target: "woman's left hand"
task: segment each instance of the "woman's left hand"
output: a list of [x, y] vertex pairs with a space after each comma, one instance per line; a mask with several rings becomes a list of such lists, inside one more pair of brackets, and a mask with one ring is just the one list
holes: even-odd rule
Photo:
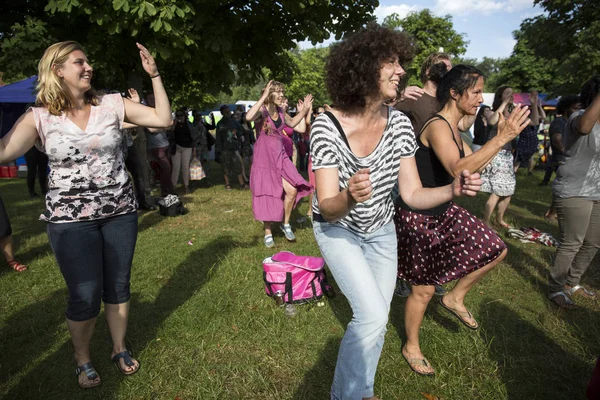
[[471, 174], [468, 170], [464, 170], [454, 181], [452, 185], [453, 193], [454, 197], [467, 196], [475, 196], [480, 189], [483, 182], [480, 177], [479, 173]]
[[140, 51], [140, 56], [144, 70], [151, 76], [156, 76], [158, 73], [158, 69], [155, 60], [148, 50], [144, 46], [139, 43], [135, 43]]
[[128, 91], [129, 96], [132, 101], [136, 103], [140, 103], [141, 101], [140, 97], [136, 89], [134, 88], [129, 88]]

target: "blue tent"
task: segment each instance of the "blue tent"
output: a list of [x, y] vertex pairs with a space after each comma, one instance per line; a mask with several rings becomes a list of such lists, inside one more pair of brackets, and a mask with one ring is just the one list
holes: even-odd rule
[[0, 87], [0, 103], [35, 103], [35, 87], [37, 76], [33, 76], [28, 78], [11, 84], [5, 85]]
[[[5, 85], [0, 87], [0, 137], [4, 136], [12, 127], [17, 120], [27, 109], [27, 105], [35, 103], [35, 87], [37, 76], [33, 76], [26, 79], [10, 84]], [[17, 161], [17, 165], [26, 164], [22, 156]]]

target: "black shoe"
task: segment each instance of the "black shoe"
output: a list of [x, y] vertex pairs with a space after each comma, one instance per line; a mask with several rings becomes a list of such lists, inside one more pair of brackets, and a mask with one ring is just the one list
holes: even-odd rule
[[156, 210], [156, 207], [146, 202], [144, 202], [139, 204], [138, 209], [149, 211], [152, 211]]

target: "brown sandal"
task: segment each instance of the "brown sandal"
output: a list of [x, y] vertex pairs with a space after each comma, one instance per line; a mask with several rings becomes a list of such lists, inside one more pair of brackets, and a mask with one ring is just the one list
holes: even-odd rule
[[15, 259], [8, 261], [8, 264], [14, 271], [19, 272], [23, 272], [27, 270], [27, 266], [21, 263]]

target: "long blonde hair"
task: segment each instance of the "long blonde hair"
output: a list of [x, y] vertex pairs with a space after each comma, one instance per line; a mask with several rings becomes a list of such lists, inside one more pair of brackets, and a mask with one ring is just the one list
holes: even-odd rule
[[[79, 50], [83, 52], [82, 46], [78, 43], [74, 41], [64, 41], [52, 45], [47, 48], [44, 53], [38, 64], [38, 77], [36, 103], [37, 106], [46, 107], [51, 114], [56, 115], [61, 115], [64, 111], [68, 111], [74, 107], [74, 100], [70, 92], [63, 84], [61, 78], [56, 74], [54, 66], [61, 68], [69, 58], [70, 53]], [[94, 91], [91, 89], [84, 94], [84, 100], [85, 104], [98, 105], [98, 99]]]
[[274, 93], [285, 89], [284, 85], [280, 82], [276, 81], [272, 81], [268, 96], [264, 102], [264, 105], [268, 107], [270, 104], [274, 104], [274, 99], [277, 95], [274, 94]]

